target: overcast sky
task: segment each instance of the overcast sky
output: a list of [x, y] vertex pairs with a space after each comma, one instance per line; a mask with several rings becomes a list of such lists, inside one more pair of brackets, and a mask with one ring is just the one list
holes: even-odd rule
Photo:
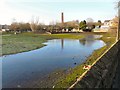
[[117, 9], [115, 9], [115, 4], [116, 0], [81, 0], [49, 0], [49, 3], [48, 0], [0, 0], [0, 12], [1, 10], [0, 17], [0, 24], [10, 24], [15, 20], [18, 22], [30, 22], [32, 17], [39, 17], [41, 23], [50, 24], [48, 23], [52, 21], [57, 22], [55, 21], [59, 22], [61, 19], [61, 12], [64, 12], [65, 21], [80, 20], [78, 21], [84, 20], [88, 18], [93, 18], [94, 21], [102, 20], [103, 21], [108, 19], [112, 19], [116, 14], [117, 16]]

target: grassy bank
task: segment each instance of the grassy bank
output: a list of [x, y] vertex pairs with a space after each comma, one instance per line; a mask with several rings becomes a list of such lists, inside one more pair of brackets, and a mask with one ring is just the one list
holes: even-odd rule
[[[2, 36], [3, 40], [2, 46], [3, 48], [3, 55], [14, 53], [18, 53], [20, 52], [27, 51], [39, 48], [44, 46], [43, 42], [45, 42], [50, 39], [58, 38], [62, 38], [62, 39], [66, 38], [73, 39], [77, 39], [84, 38], [84, 35], [92, 34], [91, 33], [71, 34], [54, 34], [50, 35], [46, 34], [43, 35], [30, 33], [24, 33], [22, 34], [15, 35], [13, 34], [5, 34]], [[97, 33], [99, 35], [99, 34], [104, 36], [99, 39], [103, 40], [106, 44], [107, 45], [99, 49], [94, 51], [91, 56], [87, 59], [85, 63], [82, 64], [75, 67], [76, 68], [71, 68], [66, 72], [62, 72], [62, 71], [58, 73], [53, 74], [50, 76], [52, 81], [54, 82], [51, 83], [50, 79], [49, 81], [45, 80], [49, 83], [50, 81], [50, 84], [54, 83], [56, 89], [57, 88], [61, 88], [59, 87], [64, 88], [62, 87], [67, 88], [73, 84], [79, 76], [81, 76], [85, 70], [83, 70], [83, 66], [88, 64], [92, 64], [99, 56], [113, 44], [115, 40], [115, 36], [111, 36], [111, 34], [107, 33]], [[97, 34], [95, 33], [93, 33], [93, 34]], [[54, 79], [56, 80], [53, 80]]]
[[104, 53], [102, 52], [104, 52], [114, 43], [116, 38], [114, 38], [116, 37], [108, 33], [103, 33], [105, 34], [100, 34], [104, 36], [99, 39], [102, 40], [106, 43], [106, 46], [103, 47], [94, 51], [91, 56], [89, 56], [85, 63], [82, 64], [77, 66], [76, 67], [69, 70], [68, 73], [68, 74], [62, 76], [57, 82], [55, 86], [55, 88], [67, 88], [71, 86], [77, 79], [79, 77], [83, 74], [86, 70], [83, 69], [83, 66], [86, 65], [90, 65], [94, 62], [95, 62], [98, 57]]
[[83, 67], [85, 65], [89, 65], [87, 64], [91, 65], [103, 52], [107, 49], [105, 45], [104, 47], [103, 47], [99, 49], [94, 51], [92, 55], [86, 60], [86, 62], [80, 65], [76, 66], [76, 67], [69, 70], [67, 75], [63, 75], [63, 77], [61, 77], [58, 81], [55, 86], [55, 88], [67, 88], [71, 86], [77, 79], [79, 77], [87, 70], [84, 70]]
[[42, 44], [43, 43], [50, 39], [60, 38], [65, 39], [63, 38], [75, 39], [79, 39], [84, 37], [83, 35], [67, 34], [50, 34], [52, 35], [45, 34], [43, 35], [31, 33], [24, 33], [15, 35], [10, 33], [11, 34], [7, 33], [9, 34], [3, 34], [2, 37], [2, 45], [1, 43], [2, 47], [2, 55], [5, 55], [18, 53], [32, 50], [40, 48], [46, 45]]

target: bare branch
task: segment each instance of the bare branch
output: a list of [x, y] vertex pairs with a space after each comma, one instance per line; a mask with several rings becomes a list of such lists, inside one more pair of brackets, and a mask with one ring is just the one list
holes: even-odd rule
[[38, 27], [37, 29], [39, 22], [39, 17], [35, 17], [37, 18], [32, 17], [30, 25], [30, 27], [33, 32], [37, 31]]

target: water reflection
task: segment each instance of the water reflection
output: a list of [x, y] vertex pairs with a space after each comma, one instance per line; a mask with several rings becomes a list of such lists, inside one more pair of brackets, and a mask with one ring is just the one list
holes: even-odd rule
[[79, 39], [80, 44], [84, 45], [85, 46], [92, 46], [95, 42], [97, 40], [94, 40], [103, 36], [101, 35], [89, 35], [84, 38], [82, 39]]
[[64, 39], [61, 39], [61, 48], [64, 49]]
[[80, 39], [79, 42], [80, 44], [85, 45], [86, 43], [86, 39]]
[[33, 80], [41, 79], [46, 75], [47, 75], [52, 72], [59, 69], [67, 69], [72, 68], [84, 62], [85, 62], [86, 58], [87, 57], [95, 50], [100, 48], [104, 46], [105, 44], [103, 41], [99, 40], [88, 39], [90, 38], [89, 36], [89, 38], [81, 41], [82, 40], [66, 39], [59, 39], [47, 40], [49, 41], [45, 43], [47, 46], [44, 47], [39, 49], [27, 52], [19, 53], [20, 54], [8, 55], [7, 57], [1, 58], [3, 59], [2, 62], [3, 68], [2, 66], [3, 72], [2, 70], [3, 78], [2, 76], [3, 82], [3, 87], [17, 87], [17, 85], [19, 85], [23, 87], [28, 85], [28, 87], [32, 87], [36, 82]]

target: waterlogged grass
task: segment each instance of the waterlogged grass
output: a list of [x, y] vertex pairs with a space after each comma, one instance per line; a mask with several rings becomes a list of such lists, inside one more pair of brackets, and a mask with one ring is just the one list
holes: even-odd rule
[[99, 39], [103, 40], [106, 44], [107, 46], [111, 46], [111, 44], [115, 43], [116, 39], [116, 37], [112, 36], [112, 37], [105, 35]]
[[52, 34], [50, 35], [46, 34], [42, 35], [44, 34], [40, 35], [42, 34], [27, 33], [18, 34], [16, 35], [9, 33], [8, 34], [4, 33], [2, 36], [2, 45], [1, 43], [2, 49], [2, 55], [5, 55], [18, 53], [32, 50], [40, 48], [46, 45], [42, 44], [43, 43], [50, 39], [61, 38], [66, 38], [75, 39], [79, 39], [84, 37], [83, 35], [79, 35], [67, 34]]
[[49, 35], [46, 35], [54, 38], [62, 38], [65, 39], [63, 38], [74, 39], [79, 39], [85, 37], [83, 35], [75, 34], [53, 34]]
[[108, 33], [104, 33], [106, 34], [101, 34], [104, 36], [100, 38], [99, 39], [104, 41], [106, 44], [107, 45], [103, 47], [94, 51], [91, 56], [89, 56], [85, 63], [82, 64], [77, 66], [74, 68], [70, 69], [68, 74], [65, 75], [59, 79], [55, 86], [55, 88], [67, 88], [71, 86], [77, 79], [79, 77], [83, 74], [86, 70], [83, 69], [84, 65], [92, 65], [97, 59], [99, 57], [109, 48], [110, 48], [111, 45], [115, 42], [116, 38], [116, 37]]
[[44, 44], [41, 44], [47, 40], [43, 38], [39, 38], [39, 36], [34, 36], [36, 35], [31, 36], [29, 35], [25, 36], [27, 35], [17, 34], [19, 35], [12, 35], [6, 36], [2, 36], [2, 53], [3, 55], [17, 53], [31, 50], [39, 48], [44, 46]]
[[83, 69], [84, 65], [89, 65], [87, 64], [91, 65], [94, 61], [95, 62], [97, 58], [101, 55], [102, 55], [102, 54], [107, 48], [107, 46], [105, 46], [101, 48], [94, 51], [92, 55], [86, 60], [86, 62], [80, 65], [76, 66], [76, 67], [71, 69], [67, 72], [70, 72], [66, 75], [63, 76], [65, 77], [60, 78], [55, 86], [55, 88], [67, 88], [71, 86], [77, 79], [79, 77], [83, 74], [86, 70]]
[[[84, 35], [80, 34], [54, 34], [50, 35], [46, 34], [43, 35], [30, 33], [23, 33], [25, 34], [20, 34], [16, 35], [10, 34], [12, 35], [5, 34], [2, 36], [3, 44], [2, 42], [3, 55], [7, 54], [23, 52], [23, 51], [27, 51], [39, 48], [44, 46], [43, 42], [45, 42], [50, 39], [58, 38], [62, 38], [62, 39], [66, 38], [73, 39], [77, 39], [84, 38]], [[99, 34], [104, 36], [99, 39], [102, 40], [106, 43], [106, 46], [103, 47], [94, 51], [90, 57], [89, 56], [85, 63], [82, 64], [75, 67], [76, 68], [71, 68], [66, 72], [68, 73], [62, 73], [61, 76], [57, 78], [57, 76], [59, 75], [56, 75], [56, 77], [57, 79], [53, 82], [55, 82], [54, 84], [55, 88], [67, 88], [71, 86], [77, 79], [79, 77], [83, 74], [86, 70], [83, 69], [83, 66], [86, 65], [90, 64], [90, 65], [94, 62], [95, 62], [98, 57], [103, 54], [103, 52], [109, 48], [115, 41], [115, 36], [110, 35], [112, 34], [106, 33], [101, 33], [103, 34]], [[8, 35], [9, 36], [4, 36], [4, 35]], [[53, 74], [52, 76], [54, 77]]]

